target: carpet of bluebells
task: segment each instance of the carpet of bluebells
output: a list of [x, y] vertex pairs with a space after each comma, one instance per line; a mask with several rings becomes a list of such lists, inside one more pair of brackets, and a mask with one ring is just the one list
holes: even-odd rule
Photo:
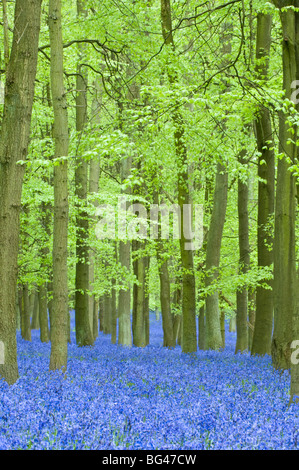
[[49, 372], [50, 344], [40, 343], [38, 330], [32, 331], [32, 342], [23, 341], [18, 332], [19, 379], [12, 387], [0, 380], [0, 449], [96, 449], [171, 450], [230, 449], [298, 449], [299, 405], [288, 406], [290, 381], [289, 373], [280, 374], [272, 369], [270, 357], [256, 358], [246, 353], [234, 355], [235, 333], [226, 332], [226, 347], [222, 352], [200, 351], [191, 356], [182, 353], [179, 345], [171, 351], [162, 347], [162, 324], [151, 314], [150, 333], [150, 345], [142, 349], [134, 347], [130, 349], [111, 344], [109, 335], [100, 334], [93, 347], [77, 348], [72, 330], [72, 343], [68, 346], [69, 357], [67, 373]]

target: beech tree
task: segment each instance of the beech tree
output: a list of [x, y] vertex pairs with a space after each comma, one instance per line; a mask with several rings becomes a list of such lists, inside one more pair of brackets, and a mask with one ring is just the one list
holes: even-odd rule
[[[181, 214], [180, 235], [180, 251], [182, 267], [182, 352], [191, 353], [197, 351], [196, 324], [196, 319], [195, 312], [196, 308], [195, 295], [195, 281], [193, 255], [193, 251], [190, 247], [191, 241], [188, 236], [191, 232], [192, 221], [191, 214], [184, 217], [184, 206], [190, 205], [191, 201], [189, 191], [188, 159], [183, 116], [180, 111], [178, 102], [174, 108], [172, 116], [175, 128], [174, 137], [177, 166], [177, 180], [178, 202]], [[169, 50], [169, 56], [175, 53], [175, 45], [173, 35], [171, 8], [170, 0], [161, 0], [161, 10], [162, 32], [164, 41]], [[177, 81], [177, 75], [174, 67], [169, 63], [167, 67], [167, 74], [170, 86], [174, 87]]]
[[25, 9], [23, 0], [16, 0], [15, 6], [14, 19], [13, 41], [8, 62], [8, 52], [6, 48], [7, 69], [6, 74], [4, 107], [1, 131], [0, 146], [0, 230], [1, 234], [0, 241], [0, 339], [4, 345], [4, 364], [0, 364], [0, 374], [10, 385], [18, 379], [18, 371], [16, 341], [16, 320], [15, 311], [16, 305], [19, 229], [19, 221], [21, 205], [22, 186], [25, 166], [19, 163], [25, 163], [28, 150], [31, 120], [37, 64], [38, 47], [40, 27], [41, 0], [27, 0]]
[[49, 24], [51, 63], [50, 67], [51, 87], [54, 116], [54, 127], [53, 132], [55, 148], [54, 180], [54, 214], [53, 237], [53, 312], [51, 318], [51, 346], [50, 369], [65, 369], [67, 365], [68, 316], [68, 274], [67, 267], [68, 249], [67, 245], [68, 237], [68, 166], [67, 161], [69, 141], [68, 130], [68, 115], [63, 72], [63, 44], [61, 20], [61, 0], [49, 0]]
[[[255, 133], [259, 155], [258, 176], [259, 180], [258, 185], [258, 202], [257, 233], [258, 265], [270, 267], [273, 263], [273, 231], [271, 225], [274, 215], [275, 175], [275, 160], [273, 136], [270, 109], [263, 103], [259, 108], [255, 123]], [[256, 313], [251, 353], [263, 355], [271, 353], [271, 343], [273, 323], [273, 284], [271, 280], [264, 280], [269, 287], [268, 289], [258, 285], [256, 292]], [[256, 53], [256, 70], [257, 78], [265, 84], [268, 74], [271, 39], [272, 16], [270, 14], [258, 13], [257, 18]]]
[[[88, 242], [89, 228], [88, 215], [86, 210], [88, 187], [88, 163], [86, 159], [82, 158], [78, 154], [76, 163], [75, 180], [76, 195], [78, 199], [78, 210], [76, 226], [77, 233], [76, 240], [76, 254], [77, 258], [76, 269], [76, 285], [75, 302], [76, 324], [76, 338], [77, 344], [84, 346], [93, 344], [93, 338], [91, 324], [91, 317], [89, 309], [90, 305], [88, 292], [89, 288], [89, 264], [88, 257], [89, 249]], [[84, 45], [79, 45], [79, 61], [77, 69], [76, 82], [76, 130], [78, 134], [78, 141], [77, 148], [80, 153], [80, 142], [84, 128], [87, 122], [87, 94], [88, 76], [85, 69], [80, 64], [84, 57]], [[78, 18], [80, 22], [81, 16], [86, 14], [81, 1], [77, 0], [77, 6]]]
[[[292, 333], [296, 294], [296, 275], [295, 234], [296, 208], [295, 196], [296, 192], [296, 180], [291, 167], [296, 161], [296, 145], [292, 136], [286, 112], [282, 108], [279, 114], [279, 156], [277, 164], [277, 177], [275, 207], [274, 256], [274, 326], [271, 351], [274, 367], [280, 369], [290, 369], [290, 344], [292, 340]], [[296, 53], [296, 18], [293, 9], [288, 7], [294, 6], [293, 1], [286, 4], [282, 2], [276, 2], [279, 9], [282, 31], [282, 56], [283, 78], [283, 89], [285, 93], [285, 99], [290, 100], [292, 92], [292, 84], [296, 79], [296, 72], [297, 60]], [[292, 112], [292, 102], [287, 111]]]

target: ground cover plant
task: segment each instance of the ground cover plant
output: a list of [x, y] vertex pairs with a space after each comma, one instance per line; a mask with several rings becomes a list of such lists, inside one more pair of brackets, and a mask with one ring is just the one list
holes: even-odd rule
[[110, 449], [146, 450], [151, 449], [188, 450], [213, 449], [297, 449], [298, 441], [299, 408], [294, 404], [288, 406], [290, 381], [289, 372], [281, 373], [273, 369], [270, 356], [254, 357], [247, 353], [234, 354], [236, 334], [226, 330], [226, 345], [223, 351], [199, 351], [192, 355], [182, 354], [180, 346], [171, 350], [162, 347], [163, 335], [161, 322], [151, 313], [150, 320], [150, 344], [144, 348], [127, 348], [111, 344], [110, 336], [100, 333], [93, 347], [78, 347], [75, 343], [73, 330], [71, 334], [72, 342], [68, 347], [69, 351], [68, 367], [65, 375], [58, 371], [49, 371], [50, 344], [40, 342], [37, 330], [32, 332], [32, 342], [24, 341], [18, 332], [18, 350], [20, 377], [15, 384], [8, 386], [4, 380], [0, 380], [0, 449]]

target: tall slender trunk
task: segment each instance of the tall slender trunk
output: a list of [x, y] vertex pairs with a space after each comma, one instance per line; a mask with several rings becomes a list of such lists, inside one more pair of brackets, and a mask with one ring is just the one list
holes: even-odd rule
[[39, 312], [40, 334], [40, 338], [41, 342], [48, 342], [49, 340], [49, 331], [48, 318], [47, 291], [47, 287], [45, 283], [44, 283], [40, 285], [38, 293], [39, 303]]
[[[131, 292], [130, 285], [124, 288], [119, 290], [118, 303], [119, 329], [119, 334], [118, 341], [120, 345], [131, 347], [132, 345], [131, 311]], [[131, 267], [131, 242], [128, 240], [120, 240], [119, 245], [119, 262], [123, 269], [129, 274]], [[129, 176], [131, 169], [132, 161], [130, 157], [128, 157], [122, 161], [121, 172], [121, 181], [123, 182]]]
[[51, 343], [50, 370], [67, 368], [68, 318], [68, 277], [67, 266], [68, 252], [67, 248], [68, 232], [68, 168], [67, 161], [69, 140], [68, 131], [68, 116], [66, 98], [63, 80], [63, 44], [61, 20], [61, 0], [49, 0], [49, 25], [51, 58], [50, 67], [51, 86], [54, 116], [54, 127], [53, 131], [55, 147], [55, 158], [64, 158], [54, 166], [54, 212], [53, 245], [53, 310], [50, 318], [51, 324]]
[[168, 268], [168, 261], [163, 259], [161, 255], [164, 252], [158, 248], [157, 253], [157, 258], [159, 266], [160, 290], [160, 298], [162, 319], [163, 335], [163, 346], [169, 348], [175, 347], [175, 341], [173, 328], [173, 324], [170, 305], [170, 282]]
[[[248, 271], [250, 263], [249, 229], [248, 212], [248, 178], [245, 183], [241, 178], [238, 178], [238, 210], [239, 232], [239, 270], [241, 274], [245, 274]], [[248, 290], [246, 287], [242, 286], [237, 292], [236, 298], [237, 302], [236, 324], [237, 336], [235, 351], [236, 353], [246, 351], [248, 350], [248, 328], [247, 324], [248, 318]], [[239, 157], [239, 161], [243, 166], [248, 164], [246, 157], [247, 152], [244, 148], [240, 153]]]
[[[222, 236], [225, 219], [227, 200], [228, 174], [225, 164], [218, 163], [215, 184], [214, 199], [212, 213], [209, 230], [207, 238], [205, 267], [206, 271], [206, 287], [211, 288], [217, 281], [219, 273], [220, 255]], [[219, 294], [216, 287], [213, 292], [206, 297], [206, 349], [218, 349], [222, 347], [222, 340], [220, 327]]]
[[[158, 269], [159, 276], [160, 282], [160, 301], [162, 318], [163, 336], [163, 347], [174, 348], [176, 343], [176, 340], [174, 336], [173, 321], [171, 311], [170, 282], [169, 274], [168, 269], [168, 261], [164, 246], [161, 237], [161, 215], [159, 212], [158, 225], [158, 238], [156, 242], [156, 250]], [[159, 205], [159, 195], [157, 191], [153, 199], [155, 204]]]
[[33, 303], [32, 314], [31, 325], [31, 329], [38, 329], [40, 328], [39, 319], [39, 304], [38, 293], [38, 289], [35, 285], [35, 289], [32, 295], [33, 295]]
[[[76, 342], [80, 346], [92, 345], [94, 341], [92, 333], [90, 313], [89, 309], [90, 305], [88, 292], [89, 288], [89, 265], [88, 261], [89, 247], [89, 221], [86, 208], [87, 200], [88, 176], [88, 165], [87, 160], [77, 155], [75, 174], [75, 192], [78, 200], [76, 220], [76, 256], [77, 260], [76, 265], [75, 288], [75, 316]], [[87, 119], [87, 72], [81, 67], [80, 62], [84, 53], [84, 46], [79, 45], [79, 53], [76, 80], [76, 86], [77, 90], [76, 97], [76, 129], [78, 136], [77, 151], [80, 152], [80, 143]], [[83, 8], [81, 0], [77, 0], [77, 14], [79, 21], [86, 12]]]
[[[172, 118], [175, 129], [174, 133], [174, 137], [177, 167], [177, 178], [178, 200], [181, 215], [180, 240], [180, 250], [182, 269], [182, 352], [191, 353], [197, 351], [196, 320], [195, 274], [194, 273], [193, 250], [191, 249], [192, 241], [189, 237], [191, 236], [192, 217], [183, 217], [183, 207], [191, 203], [189, 192], [188, 158], [185, 137], [184, 121], [180, 109], [179, 102], [172, 113]], [[172, 30], [172, 20], [170, 0], [161, 0], [161, 9], [162, 31], [163, 37], [166, 47], [169, 47], [172, 53], [175, 52], [175, 45]], [[171, 87], [174, 87], [178, 80], [177, 75], [169, 63], [167, 69], [168, 79]]]
[[[112, 280], [111, 301], [111, 306], [112, 310], [111, 315], [111, 342], [112, 344], [116, 344], [117, 340], [117, 299], [116, 284], [116, 280], [113, 276]], [[118, 256], [117, 247], [116, 241], [114, 241], [114, 252], [115, 264], [117, 264], [118, 259], [117, 261]]]
[[31, 337], [30, 318], [30, 307], [29, 292], [29, 288], [27, 283], [23, 285], [23, 293], [21, 317], [21, 337], [27, 341], [31, 341]]
[[7, 0], [2, 0], [3, 21], [3, 40], [4, 56], [4, 60], [5, 70], [7, 69], [9, 62], [10, 49], [9, 46], [9, 27], [8, 23], [7, 6]]
[[104, 295], [103, 310], [102, 323], [103, 329], [103, 333], [106, 334], [111, 334], [112, 330], [112, 299], [111, 292], [109, 292]]
[[[290, 399], [290, 403], [299, 403], [299, 366], [298, 357], [297, 360], [291, 360], [291, 367], [290, 365], [291, 373]], [[296, 291], [296, 297], [294, 301], [295, 305], [292, 322], [292, 338], [298, 345], [299, 333], [299, 295], [298, 291], [299, 277], [299, 271], [297, 268]], [[297, 10], [295, 13], [295, 41], [296, 49], [295, 47], [296, 63], [296, 75], [297, 85], [299, 82], [299, 14]], [[295, 103], [297, 112], [299, 111], [299, 104], [298, 99]], [[298, 201], [298, 191], [299, 193], [298, 182], [297, 184], [297, 203]], [[298, 140], [298, 125], [296, 131], [296, 136]], [[293, 354], [293, 341], [291, 344], [291, 350]], [[295, 6], [298, 7], [298, 2], [296, 2]], [[298, 151], [296, 157], [298, 162]]]
[[[50, 271], [47, 265], [47, 261], [49, 258], [49, 247], [47, 243], [43, 243], [43, 244], [40, 248], [40, 254], [41, 262], [42, 274], [45, 280], [42, 281], [39, 287], [38, 297], [39, 299], [39, 312], [40, 334], [40, 338], [42, 342], [48, 342], [50, 338], [49, 324], [48, 319], [48, 284], [46, 278], [51, 275], [49, 271]], [[51, 233], [50, 227], [51, 219], [51, 211], [52, 209], [51, 204], [42, 202], [40, 207], [41, 217], [41, 223], [45, 231], [47, 238], [50, 239]]]
[[[213, 179], [207, 172], [205, 176], [204, 209], [204, 220], [208, 217], [210, 217], [212, 212], [213, 181]], [[204, 351], [206, 344], [205, 303], [200, 308], [198, 316], [198, 348]], [[204, 236], [203, 243], [201, 249], [203, 256], [206, 254], [206, 249], [208, 230], [209, 229], [208, 225], [204, 222], [204, 226], [203, 228], [204, 232]], [[205, 264], [203, 260], [198, 266], [198, 270], [200, 273], [200, 281], [204, 284], [203, 278], [205, 270]], [[198, 301], [203, 300], [203, 297], [201, 300], [201, 293], [199, 295]]]
[[[255, 128], [257, 147], [259, 152], [258, 173], [258, 219], [257, 236], [258, 266], [265, 267], [270, 267], [273, 263], [273, 237], [271, 227], [271, 220], [274, 214], [275, 172], [275, 161], [272, 129], [270, 111], [265, 106], [261, 106], [255, 121]], [[252, 343], [251, 354], [263, 355], [271, 353], [271, 344], [273, 324], [273, 282], [265, 279], [263, 282], [269, 285], [270, 289], [266, 289], [261, 286], [256, 288], [256, 315]], [[260, 12], [257, 17], [256, 57], [257, 61], [256, 70], [257, 78], [261, 80], [266, 80], [268, 75], [268, 69], [271, 39], [271, 34], [272, 16]]]
[[[281, 111], [279, 115], [279, 150], [282, 155], [277, 164], [277, 178], [275, 212], [274, 254], [274, 327], [271, 349], [272, 359], [274, 367], [278, 369], [289, 369], [291, 351], [290, 346], [292, 339], [292, 324], [295, 306], [294, 302], [297, 290], [296, 281], [295, 230], [295, 177], [290, 168], [295, 162], [296, 154], [296, 146], [292, 143], [294, 136], [290, 133], [286, 115]], [[290, 99], [292, 91], [291, 84], [296, 78], [295, 28], [295, 15], [292, 9], [284, 9], [287, 5], [283, 2], [278, 1], [277, 5], [280, 9], [280, 15], [282, 30], [283, 87], [286, 98]], [[292, 6], [293, 2], [288, 3]]]
[[[120, 345], [131, 347], [132, 345], [131, 315], [131, 296], [130, 287], [126, 287], [128, 288], [120, 289], [118, 299], [119, 328], [119, 334], [118, 341]], [[131, 243], [128, 241], [119, 241], [119, 261], [122, 267], [126, 269], [127, 272], [130, 272], [130, 261]]]
[[[90, 196], [95, 198], [91, 201], [95, 207], [99, 206], [96, 197], [99, 191], [100, 165], [99, 155], [98, 157], [92, 159], [89, 164], [89, 192]], [[93, 118], [95, 121], [95, 127], [99, 124], [100, 120], [101, 104], [101, 93], [100, 88], [97, 81], [94, 82], [95, 88], [95, 94], [94, 98], [92, 102], [92, 110]], [[95, 297], [95, 295], [91, 295], [89, 302], [89, 310], [93, 312], [92, 331], [94, 340], [98, 335], [99, 324], [98, 305], [98, 301]], [[89, 288], [92, 292], [94, 289], [95, 267], [95, 253], [91, 248], [89, 251]], [[93, 218], [96, 220], [96, 217]]]
[[0, 364], [0, 374], [10, 385], [18, 379], [18, 372], [16, 338], [16, 305], [19, 229], [19, 217], [21, 205], [21, 197], [24, 171], [24, 167], [16, 163], [26, 158], [28, 149], [35, 80], [37, 65], [38, 45], [40, 26], [41, 0], [28, 0], [24, 9], [24, 0], [16, 0], [15, 7], [13, 41], [7, 70], [5, 90], [4, 108], [0, 139], [0, 231], [1, 235], [0, 240], [0, 339], [4, 353], [4, 364]]
[[135, 275], [139, 285], [134, 284], [133, 289], [133, 317], [132, 322], [133, 344], [138, 347], [145, 347], [147, 343], [146, 338], [147, 338], [146, 329], [146, 313], [144, 308], [145, 304], [146, 272], [146, 263], [145, 256], [138, 256], [139, 250], [144, 249], [144, 241], [134, 240], [132, 242], [133, 258], [135, 253], [135, 259], [133, 259], [133, 269]]
[[[225, 157], [223, 157], [217, 164], [214, 195], [212, 212], [209, 230], [207, 237], [206, 254], [206, 286], [213, 289], [212, 293], [206, 297], [206, 349], [218, 349], [222, 347], [222, 340], [220, 326], [219, 295], [217, 287], [213, 287], [217, 282], [219, 274], [220, 256], [222, 236], [225, 220], [227, 203], [228, 181], [228, 177], [227, 166], [225, 162]], [[223, 62], [223, 66], [227, 61], [227, 56], [231, 51], [231, 25], [227, 23], [223, 23], [221, 40], [222, 46], [221, 51], [224, 57]], [[224, 93], [229, 90], [229, 85], [224, 83], [225, 87]], [[224, 129], [226, 124], [224, 118], [223, 127]]]

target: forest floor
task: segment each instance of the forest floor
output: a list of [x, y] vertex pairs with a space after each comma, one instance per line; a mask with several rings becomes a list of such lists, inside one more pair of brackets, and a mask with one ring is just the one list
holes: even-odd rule
[[162, 324], [151, 314], [150, 335], [150, 345], [142, 349], [134, 348], [130, 349], [111, 344], [109, 335], [100, 334], [93, 347], [77, 348], [72, 330], [72, 344], [68, 346], [69, 358], [66, 376], [59, 372], [49, 372], [50, 344], [40, 343], [38, 330], [32, 331], [32, 342], [23, 341], [18, 332], [19, 380], [10, 387], [1, 379], [0, 384], [0, 449], [131, 449], [135, 450], [162, 449], [190, 450], [201, 449], [297, 449], [299, 434], [299, 407], [295, 405], [288, 407], [290, 380], [288, 372], [280, 374], [272, 369], [270, 357], [256, 358], [246, 354], [234, 354], [236, 334], [226, 331], [226, 348], [222, 351], [199, 351], [191, 356], [182, 353], [179, 346], [170, 351], [162, 347]]

